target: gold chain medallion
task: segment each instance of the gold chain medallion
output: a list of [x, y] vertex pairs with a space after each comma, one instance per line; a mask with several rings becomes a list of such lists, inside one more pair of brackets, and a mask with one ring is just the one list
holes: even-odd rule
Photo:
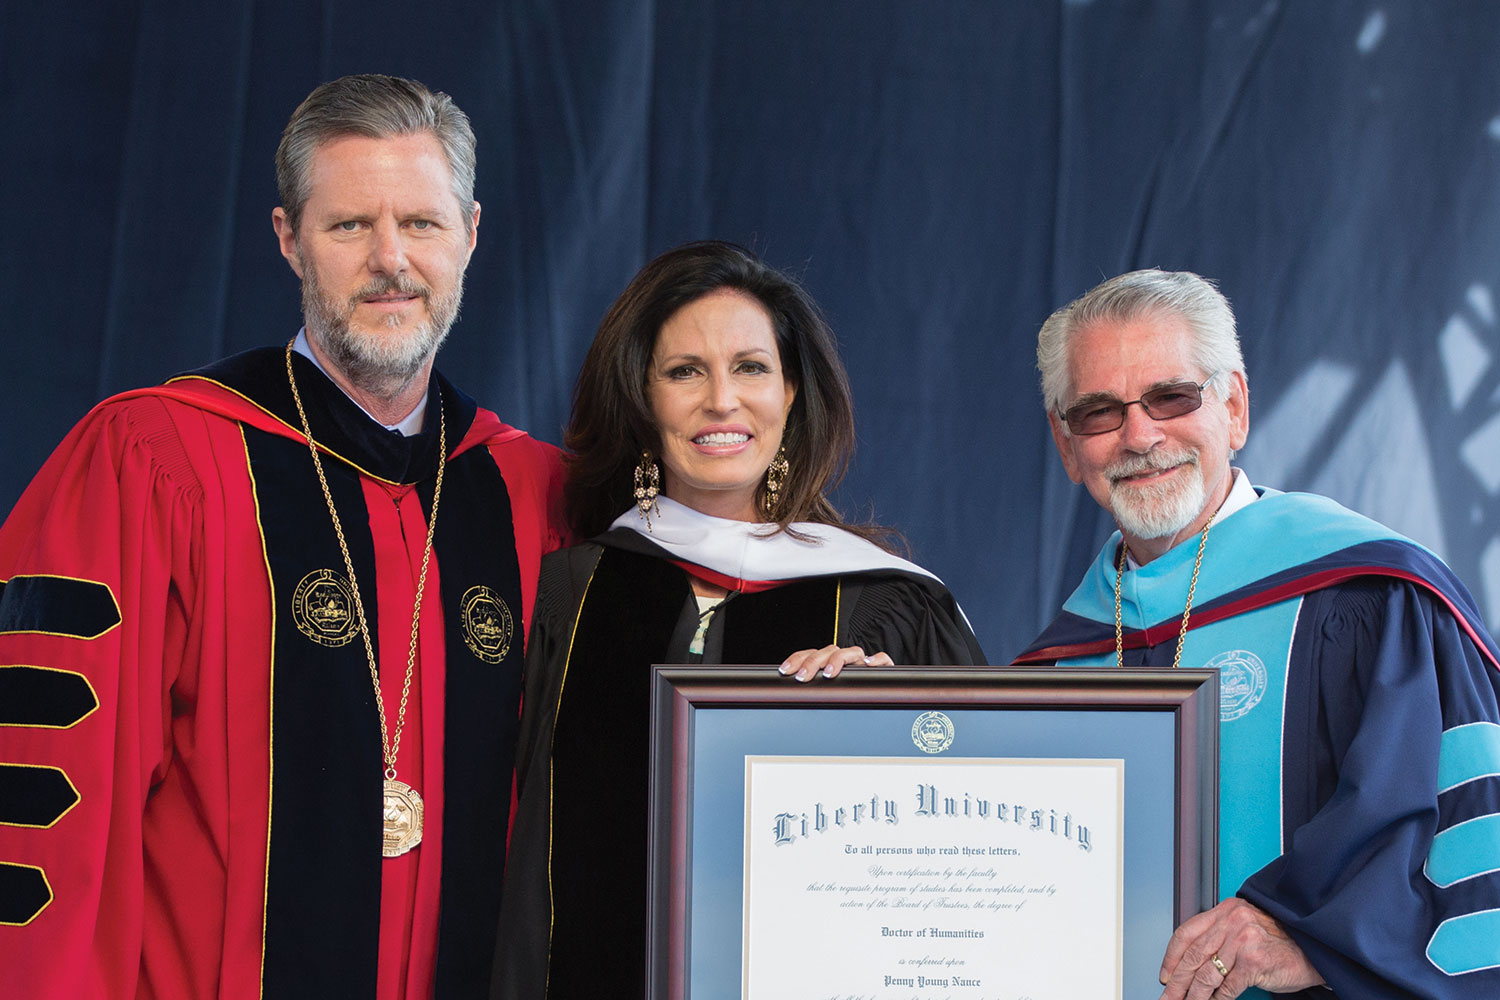
[[424, 805], [421, 796], [405, 782], [388, 778], [384, 783], [383, 806], [383, 856], [394, 857], [403, 854], [419, 844], [422, 838]]
[[[1209, 518], [1201, 534], [1191, 577], [1172, 665], [1174, 669], [1179, 669], [1187, 632], [1208, 533], [1217, 515], [1216, 511]], [[1114, 589], [1116, 654], [1116, 667], [1123, 667], [1122, 580], [1129, 549], [1122, 538], [1117, 561], [1117, 572]]]
[[421, 797], [410, 785], [397, 780], [396, 763], [415, 666], [422, 601], [431, 553], [447, 457], [444, 412], [439, 398], [439, 462], [420, 573], [415, 593], [408, 655], [394, 736], [389, 735], [377, 663], [351, 557], [338, 514], [298, 390], [292, 367], [292, 345], [288, 342], [285, 358], [290, 388], [345, 564], [359, 634], [363, 641], [374, 692], [381, 734], [384, 763], [383, 810], [383, 856], [388, 857], [400, 856], [418, 845], [422, 839], [423, 809]]

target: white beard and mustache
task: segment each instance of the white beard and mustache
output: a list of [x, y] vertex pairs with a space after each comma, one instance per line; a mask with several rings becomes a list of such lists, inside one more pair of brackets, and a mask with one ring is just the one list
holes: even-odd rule
[[[1195, 449], [1187, 448], [1174, 452], [1160, 450], [1120, 461], [1106, 468], [1105, 474], [1110, 483], [1111, 511], [1122, 531], [1139, 539], [1152, 539], [1175, 535], [1190, 525], [1205, 508], [1207, 497], [1199, 455]], [[1122, 481], [1123, 477], [1180, 466], [1185, 475], [1173, 476], [1164, 481], [1141, 484]]]
[[[404, 275], [377, 277], [354, 292], [344, 303], [330, 297], [318, 280], [315, 268], [303, 257], [302, 299], [306, 331], [336, 368], [355, 385], [382, 398], [394, 398], [416, 378], [435, 355], [458, 315], [463, 291], [463, 276], [461, 271], [453, 288], [447, 294], [435, 295], [430, 287]], [[350, 325], [356, 307], [367, 297], [392, 293], [420, 296], [426, 307], [427, 319], [403, 335], [378, 336], [353, 330]], [[383, 324], [392, 331], [399, 329], [402, 317], [390, 314]]]

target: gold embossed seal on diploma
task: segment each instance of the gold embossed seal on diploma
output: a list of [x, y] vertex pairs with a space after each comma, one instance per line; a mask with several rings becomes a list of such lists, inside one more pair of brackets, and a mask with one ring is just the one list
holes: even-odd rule
[[912, 741], [922, 751], [929, 754], [936, 754], [944, 752], [952, 745], [955, 733], [955, 727], [949, 716], [939, 711], [929, 711], [918, 716], [914, 722], [911, 731]]

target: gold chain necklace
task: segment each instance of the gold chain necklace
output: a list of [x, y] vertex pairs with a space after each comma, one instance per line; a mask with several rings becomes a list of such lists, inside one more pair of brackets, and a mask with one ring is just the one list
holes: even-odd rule
[[439, 396], [439, 463], [421, 568], [415, 595], [408, 655], [394, 738], [389, 735], [376, 660], [351, 556], [297, 387], [292, 366], [292, 348], [289, 343], [286, 352], [286, 367], [292, 394], [345, 564], [372, 681], [381, 733], [384, 764], [383, 809], [383, 856], [388, 857], [400, 856], [418, 845], [422, 838], [424, 805], [420, 794], [407, 783], [397, 780], [396, 761], [405, 720], [417, 649], [422, 601], [433, 542], [446, 458], [445, 420]]
[[[1209, 519], [1202, 532], [1195, 560], [1173, 661], [1172, 668], [1179, 668], [1190, 616], [1207, 538], [1217, 511]], [[1117, 573], [1114, 590], [1115, 631], [1116, 645], [1116, 667], [1123, 667], [1123, 630], [1121, 604], [1121, 595], [1123, 572], [1126, 562], [1128, 550], [1123, 535], [1117, 565]]]

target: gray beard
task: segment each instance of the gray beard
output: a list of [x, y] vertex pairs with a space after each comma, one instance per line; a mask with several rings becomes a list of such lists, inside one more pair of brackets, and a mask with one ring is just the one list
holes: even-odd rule
[[[1201, 468], [1196, 451], [1187, 450], [1174, 454], [1160, 454], [1117, 463], [1105, 471], [1110, 481], [1111, 511], [1123, 532], [1140, 539], [1153, 539], [1174, 535], [1186, 528], [1202, 513], [1207, 501]], [[1192, 463], [1187, 481], [1136, 486], [1114, 482], [1118, 477], [1177, 465], [1185, 461]]]
[[[316, 271], [304, 258], [302, 293], [304, 319], [307, 332], [330, 362], [356, 387], [381, 399], [393, 399], [401, 394], [434, 358], [459, 313], [463, 287], [462, 273], [451, 293], [435, 297], [429, 287], [404, 276], [378, 278], [361, 287], [343, 304], [332, 299], [318, 281]], [[406, 335], [380, 338], [356, 332], [349, 325], [356, 306], [366, 297], [391, 292], [420, 295], [427, 308], [428, 320], [412, 328]], [[399, 328], [399, 318], [392, 316], [386, 322], [387, 328]]]

